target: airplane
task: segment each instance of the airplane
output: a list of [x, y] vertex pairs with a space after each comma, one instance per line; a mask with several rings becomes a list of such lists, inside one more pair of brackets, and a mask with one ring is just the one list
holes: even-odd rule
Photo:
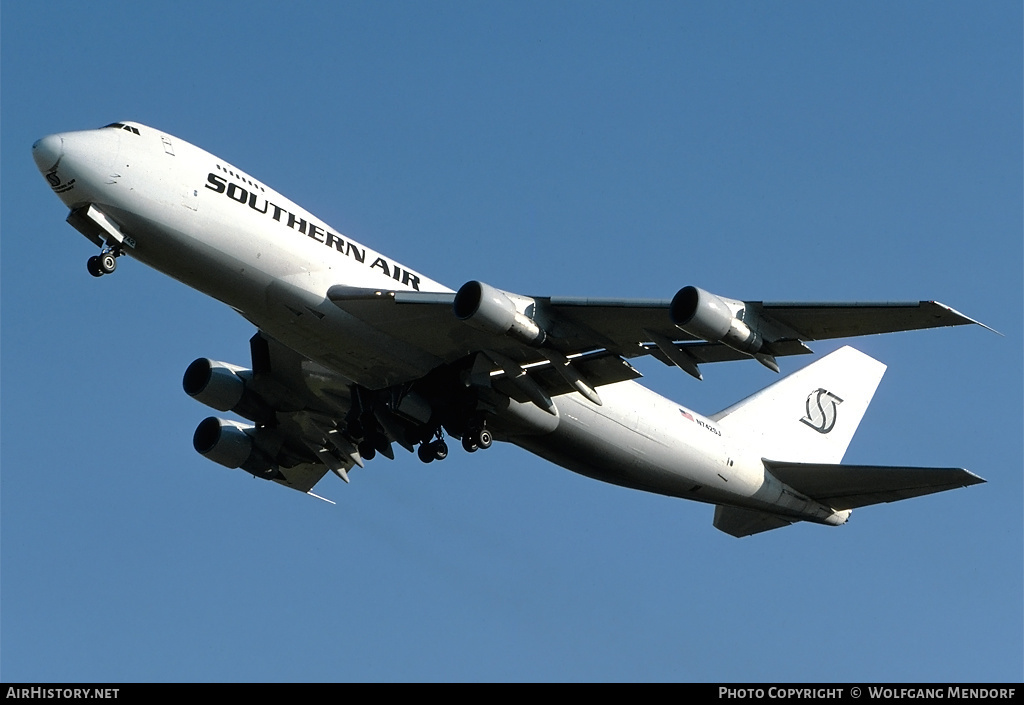
[[779, 357], [811, 353], [807, 341], [980, 323], [938, 302], [774, 303], [731, 299], [688, 285], [666, 300], [524, 296], [471, 279], [456, 291], [344, 235], [244, 170], [177, 137], [127, 120], [89, 130], [52, 134], [33, 143], [33, 161], [69, 212], [65, 220], [101, 250], [86, 261], [90, 275], [110, 276], [125, 254], [228, 305], [254, 325], [250, 368], [200, 357], [184, 371], [183, 391], [208, 407], [246, 419], [205, 418], [194, 431], [193, 448], [212, 461], [317, 497], [312, 490], [329, 471], [343, 480], [379, 455], [394, 459], [396, 444], [428, 463], [446, 458], [451, 437], [470, 452], [487, 449], [496, 440], [509, 442], [574, 472], [620, 486], [715, 505], [713, 526], [738, 538], [804, 521], [835, 526], [846, 523], [853, 509], [985, 482], [966, 469], [845, 465], [840, 463], [882, 377], [886, 365], [850, 347], [841, 348], [722, 411], [706, 416], [663, 397], [635, 382], [641, 375], [629, 361], [647, 355], [701, 380], [701, 365], [752, 358], [777, 373]]

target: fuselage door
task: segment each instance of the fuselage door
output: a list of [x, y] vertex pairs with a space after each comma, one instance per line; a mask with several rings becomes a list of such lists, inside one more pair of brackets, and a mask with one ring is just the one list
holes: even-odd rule
[[[181, 204], [192, 211], [198, 211], [198, 189], [191, 184], [186, 182], [181, 186], [179, 190], [181, 194]], [[164, 152], [170, 157], [177, 157], [173, 143], [169, 137], [165, 135], [161, 135], [161, 140]], [[178, 169], [172, 169], [176, 177]], [[171, 166], [178, 166], [176, 163]], [[173, 161], [177, 162], [177, 158]]]

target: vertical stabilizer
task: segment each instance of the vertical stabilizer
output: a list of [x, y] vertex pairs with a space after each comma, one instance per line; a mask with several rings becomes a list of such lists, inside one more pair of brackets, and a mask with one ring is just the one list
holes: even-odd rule
[[796, 372], [712, 417], [724, 431], [747, 444], [765, 458], [807, 463], [840, 463], [887, 367], [865, 354], [847, 346]]

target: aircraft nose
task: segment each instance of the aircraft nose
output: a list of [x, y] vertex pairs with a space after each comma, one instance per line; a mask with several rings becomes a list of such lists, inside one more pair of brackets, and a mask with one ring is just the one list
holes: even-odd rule
[[47, 173], [57, 165], [63, 155], [63, 138], [59, 135], [49, 135], [38, 140], [33, 145], [33, 158], [40, 172]]

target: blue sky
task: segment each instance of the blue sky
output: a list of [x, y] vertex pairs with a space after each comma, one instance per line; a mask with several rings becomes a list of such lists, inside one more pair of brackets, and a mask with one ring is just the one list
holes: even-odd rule
[[[2, 30], [2, 418], [0, 453], [0, 678], [6, 681], [609, 680], [733, 681], [994, 681], [1022, 679], [1022, 128], [1022, 9], [1016, 2], [754, 3], [49, 3], [4, 3]], [[601, 485], [506, 445], [424, 466], [411, 454], [374, 462], [347, 486], [328, 476], [318, 488], [336, 507], [211, 464], [191, 449], [191, 433], [209, 411], [182, 393], [180, 375], [196, 356], [247, 364], [251, 325], [223, 306], [130, 260], [99, 281], [85, 272], [92, 245], [62, 221], [66, 214], [30, 160], [30, 145], [39, 136], [127, 119], [148, 123], [220, 155], [315, 212], [335, 229], [453, 287], [474, 278], [523, 294], [669, 298], [684, 284], [752, 300], [940, 300], [1004, 333], [973, 327], [873, 337], [853, 343], [890, 366], [845, 461], [968, 467], [989, 484], [859, 511], [840, 529], [803, 524], [737, 541], [711, 527], [712, 507]], [[708, 366], [702, 383], [652, 360], [638, 363], [650, 387], [710, 414], [776, 379], [756, 362]], [[784, 360], [783, 374], [807, 362]]]

